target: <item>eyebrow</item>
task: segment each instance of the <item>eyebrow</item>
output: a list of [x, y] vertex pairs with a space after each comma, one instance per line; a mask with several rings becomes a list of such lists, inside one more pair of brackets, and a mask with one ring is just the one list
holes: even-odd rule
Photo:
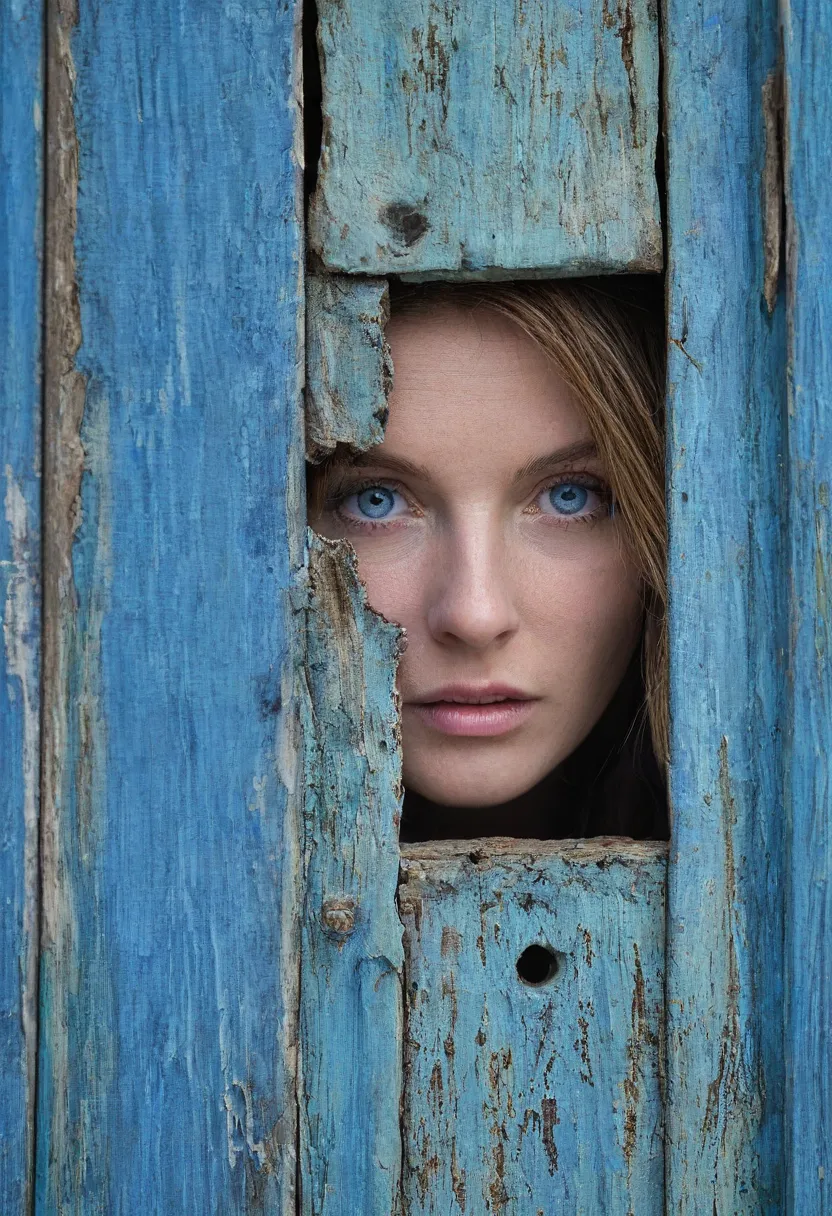
[[[597, 448], [593, 439], [579, 441], [527, 462], [515, 473], [513, 480], [517, 483], [534, 476], [541, 476], [559, 466], [598, 457]], [[357, 453], [340, 467], [380, 468], [425, 481], [431, 481], [431, 473], [426, 467], [399, 456], [388, 455], [382, 450], [371, 450]]]
[[578, 441], [545, 455], [529, 461], [515, 474], [514, 481], [519, 482], [533, 476], [541, 476], [560, 465], [573, 463], [598, 457], [597, 446], [592, 439]]

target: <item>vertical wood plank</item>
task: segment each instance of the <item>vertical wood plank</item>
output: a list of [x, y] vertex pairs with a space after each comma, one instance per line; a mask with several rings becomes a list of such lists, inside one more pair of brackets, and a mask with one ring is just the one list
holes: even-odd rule
[[400, 1113], [402, 1086], [402, 928], [396, 909], [401, 798], [398, 710], [394, 680], [401, 632], [370, 610], [347, 545], [310, 537], [306, 672], [309, 700], [304, 731], [307, 781], [305, 871], [301, 980], [301, 1090], [302, 1212], [307, 1216], [396, 1215], [400, 1210], [402, 1136]]
[[[398, 898], [405, 926], [405, 1210], [409, 1216], [479, 1213], [525, 1216], [567, 1212], [582, 1216], [658, 1216], [665, 1211], [662, 1096], [666, 845], [613, 840], [556, 842], [485, 840], [407, 846]], [[533, 945], [555, 951], [558, 969], [549, 982], [531, 987], [518, 976], [518, 959]]]
[[709, 0], [667, 0], [664, 17], [668, 170], [669, 374], [669, 467], [673, 838], [668, 889], [668, 1212], [690, 1214], [782, 1212], [782, 893], [783, 825], [779, 743], [783, 704], [782, 652], [786, 643], [780, 534], [784, 332], [782, 302], [775, 305], [778, 195], [777, 139], [765, 138], [777, 116], [764, 112], [778, 60], [775, 5], [726, 5]]
[[334, 453], [340, 443], [356, 450], [364, 450], [382, 441], [388, 413], [387, 399], [392, 380], [392, 358], [383, 332], [389, 316], [389, 294], [386, 280], [314, 275], [306, 279], [306, 458], [314, 462]]
[[22, 1216], [30, 1211], [37, 1021], [37, 937], [40, 630], [41, 305], [43, 88], [43, 8], [40, 0], [20, 0], [0, 6], [0, 443], [3, 509], [0, 521], [0, 604], [3, 615], [3, 644], [0, 650], [0, 997], [0, 1210], [7, 1216]]
[[653, 0], [575, 0], [567, 5], [534, 0], [482, 4], [482, 0], [401, 0], [389, 6], [374, 0], [319, 0], [324, 132], [318, 184], [310, 214], [310, 244], [330, 269], [362, 274], [451, 273], [498, 275], [520, 270], [547, 276], [661, 269], [662, 253], [655, 157], [658, 122], [658, 22]]
[[827, 5], [810, 5], [801, 0], [783, 0], [782, 10], [785, 63], [788, 247], [788, 421], [790, 616], [789, 720], [787, 801], [790, 835], [787, 917], [787, 1115], [788, 1213], [832, 1213], [832, 1053], [829, 1032], [832, 991], [832, 667], [832, 520], [829, 509], [832, 478], [832, 187], [828, 170], [832, 108], [829, 67], [832, 50], [832, 13]]
[[302, 548], [301, 286], [295, 7], [124, 0], [57, 0], [50, 23], [50, 170], [47, 346], [47, 584], [44, 885], [37, 1205], [39, 1213], [294, 1213], [296, 1121], [292, 1065], [296, 1042], [298, 843], [294, 790], [297, 781], [291, 595]]

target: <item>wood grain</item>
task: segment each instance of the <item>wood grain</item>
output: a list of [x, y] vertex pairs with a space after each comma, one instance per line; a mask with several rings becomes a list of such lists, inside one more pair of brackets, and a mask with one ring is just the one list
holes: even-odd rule
[[3, 509], [0, 518], [0, 606], [4, 636], [0, 653], [0, 987], [0, 1210], [7, 1216], [22, 1216], [30, 1211], [31, 1197], [37, 1026], [37, 934], [40, 693], [41, 562], [41, 267], [43, 200], [43, 8], [39, 0], [22, 0], [0, 6], [0, 349], [0, 449]]
[[787, 643], [781, 530], [784, 310], [767, 270], [765, 221], [766, 83], [777, 66], [776, 4], [726, 6], [707, 0], [669, 0], [664, 9], [668, 192], [669, 445], [672, 847], [669, 874], [668, 967], [667, 1213], [782, 1213], [783, 1002], [783, 827], [780, 752], [784, 692], [782, 654]]
[[306, 782], [305, 890], [301, 966], [301, 1090], [302, 1211], [309, 1216], [350, 1216], [354, 1213], [394, 1214], [400, 1211], [402, 1050], [402, 928], [395, 905], [399, 863], [398, 836], [402, 794], [395, 671], [401, 632], [369, 609], [348, 546], [310, 535], [306, 655], [308, 702], [304, 723]]
[[[399, 900], [405, 927], [406, 968], [405, 1101], [405, 1212], [410, 1213], [501, 1213], [524, 1216], [563, 1212], [625, 1216], [663, 1213], [662, 1049], [666, 846], [615, 840], [559, 843], [483, 841], [405, 848]], [[558, 974], [536, 988], [519, 979], [516, 960], [531, 944], [546, 944], [557, 954]]]
[[787, 805], [790, 834], [787, 910], [787, 1204], [787, 1213], [832, 1213], [832, 1052], [829, 1031], [832, 990], [832, 626], [832, 518], [830, 514], [830, 483], [832, 479], [832, 302], [832, 186], [828, 169], [832, 106], [829, 66], [832, 49], [832, 15], [828, 7], [791, 0], [782, 6], [785, 67], [788, 230], [788, 419], [790, 618], [788, 768]]
[[297, 1121], [292, 1067], [297, 1043], [297, 930], [300, 855], [292, 595], [303, 552], [297, 510], [302, 484], [301, 254], [296, 139], [296, 33], [293, 9], [111, 0], [61, 1], [50, 32], [50, 156], [47, 432], [48, 593], [44, 781], [44, 910], [39, 1079], [37, 1211], [47, 1213], [294, 1213]]
[[650, 0], [625, 0], [614, 8], [604, 0], [582, 0], [565, 6], [530, 0], [494, 5], [471, 0], [403, 0], [387, 7], [376, 0], [320, 0], [318, 7], [323, 86], [323, 140], [317, 189], [310, 214], [310, 243], [329, 269], [372, 275], [411, 273], [493, 276], [521, 271], [547, 276], [661, 269], [662, 256], [658, 195], [654, 170], [658, 117], [658, 41], [656, 9]]
[[382, 441], [387, 415], [387, 400], [393, 373], [392, 358], [383, 333], [390, 314], [387, 280], [351, 279], [345, 276], [311, 275], [306, 280], [307, 377], [306, 382], [306, 459], [316, 462], [333, 453], [340, 443], [354, 450], [365, 450]]

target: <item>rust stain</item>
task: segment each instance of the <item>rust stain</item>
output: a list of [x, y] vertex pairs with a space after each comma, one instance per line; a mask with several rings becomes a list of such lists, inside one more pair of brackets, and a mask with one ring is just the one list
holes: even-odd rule
[[770, 315], [774, 310], [781, 262], [781, 253], [785, 215], [785, 199], [783, 153], [783, 79], [782, 64], [767, 75], [762, 87], [762, 104], [765, 138], [765, 151], [762, 181], [764, 268], [763, 295]]
[[460, 1169], [457, 1156], [456, 1137], [451, 1141], [451, 1172], [452, 1188], [455, 1199], [460, 1211], [464, 1213], [466, 1209], [466, 1172], [464, 1168]]
[[552, 1177], [558, 1169], [558, 1153], [554, 1138], [554, 1129], [560, 1122], [557, 1110], [557, 1103], [554, 1097], [542, 1099], [541, 1105], [542, 1121], [542, 1140], [549, 1165], [549, 1172]]
[[639, 132], [638, 93], [638, 84], [634, 56], [634, 22], [629, 0], [619, 0], [617, 13], [618, 19], [616, 35], [620, 40], [620, 51], [628, 81], [631, 132], [633, 148], [638, 149], [641, 145], [641, 137]]
[[447, 958], [450, 954], [458, 958], [462, 945], [462, 937], [458, 930], [452, 926], [444, 926], [442, 931], [440, 951], [443, 958]]

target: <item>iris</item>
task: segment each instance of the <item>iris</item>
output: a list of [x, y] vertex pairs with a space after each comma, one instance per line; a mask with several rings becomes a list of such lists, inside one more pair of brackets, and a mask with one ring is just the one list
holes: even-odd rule
[[562, 483], [550, 489], [549, 496], [551, 505], [559, 514], [572, 515], [579, 513], [586, 505], [589, 494], [587, 489], [579, 484], [571, 483]]
[[393, 510], [395, 503], [395, 495], [392, 491], [382, 486], [371, 486], [356, 495], [356, 506], [361, 514], [371, 519], [380, 519], [386, 517]]

